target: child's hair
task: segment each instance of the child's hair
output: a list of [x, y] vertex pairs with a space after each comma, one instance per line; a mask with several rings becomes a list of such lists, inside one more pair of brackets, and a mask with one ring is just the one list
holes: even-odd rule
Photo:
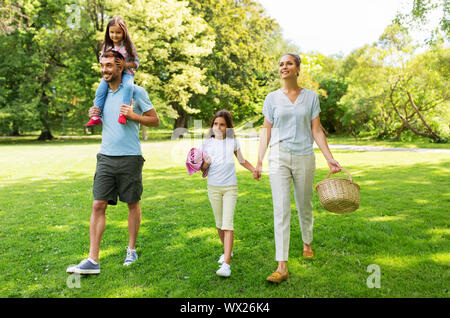
[[220, 117], [224, 118], [227, 126], [226, 133], [226, 137], [229, 138], [234, 138], [235, 135], [233, 126], [232, 117], [229, 111], [227, 110], [221, 110], [217, 112], [216, 113], [213, 118], [208, 133], [207, 137], [209, 138], [211, 137], [215, 137], [213, 129], [214, 123], [217, 118]]
[[114, 17], [108, 22], [105, 34], [105, 38], [102, 47], [102, 51], [105, 51], [109, 46], [114, 48], [114, 43], [109, 35], [109, 30], [111, 26], [119, 26], [122, 30], [124, 35], [123, 38], [124, 45], [128, 54], [130, 60], [135, 60], [136, 51], [135, 47], [129, 34], [127, 26], [123, 18], [119, 16], [116, 17]]
[[101, 57], [106, 58], [112, 58], [110, 57], [118, 58], [122, 60], [124, 60], [124, 57], [120, 52], [110, 49], [107, 50], [102, 52]]

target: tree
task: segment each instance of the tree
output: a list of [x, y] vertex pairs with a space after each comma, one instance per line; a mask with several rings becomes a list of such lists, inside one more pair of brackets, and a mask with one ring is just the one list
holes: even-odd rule
[[189, 4], [195, 14], [202, 16], [212, 29], [216, 37], [216, 42], [213, 48], [212, 54], [202, 59], [202, 67], [206, 70], [205, 75], [207, 79], [208, 91], [205, 95], [194, 94], [191, 100], [192, 106], [202, 110], [194, 116], [204, 120], [209, 120], [216, 111], [225, 108], [232, 112], [235, 121], [239, 121], [260, 111], [265, 96], [268, 92], [267, 88], [274, 79], [273, 68], [278, 58], [279, 52], [274, 53], [273, 45], [280, 37], [278, 24], [265, 14], [263, 7], [255, 1], [245, 0], [238, 1], [232, 0], [192, 0]]
[[[398, 12], [393, 22], [396, 24], [406, 27], [412, 30], [419, 30], [428, 32], [428, 36], [425, 40], [425, 44], [429, 45], [434, 43], [440, 39], [448, 39], [448, 35], [450, 31], [450, 21], [449, 17], [450, 13], [450, 7], [447, 0], [413, 0], [413, 3], [411, 11], [404, 13]], [[433, 24], [434, 20], [439, 24]]]
[[198, 113], [199, 109], [191, 105], [190, 98], [195, 94], [202, 95], [206, 93], [209, 88], [204, 84], [206, 78], [205, 74], [206, 70], [202, 64], [202, 60], [210, 54], [214, 45], [214, 34], [208, 25], [201, 17], [194, 15], [186, 2], [171, 0], [164, 1], [154, 0], [131, 0], [127, 1], [111, 0], [108, 12], [114, 12], [114, 15], [121, 15], [127, 23], [139, 56], [141, 65], [136, 74], [135, 81], [153, 92], [157, 93], [173, 109], [165, 113], [175, 118], [174, 127], [187, 127], [187, 118], [189, 114]]
[[[12, 122], [11, 133], [17, 136], [23, 124], [29, 119], [33, 122], [40, 121], [42, 128], [40, 139], [52, 138], [47, 118], [48, 112], [48, 84], [57, 64], [56, 57], [48, 55], [46, 60], [40, 60], [40, 55], [47, 49], [41, 45], [47, 39], [57, 34], [49, 34], [43, 26], [49, 21], [49, 15], [43, 14], [38, 17], [41, 3], [33, 3], [21, 1], [15, 1], [2, 4], [2, 18], [6, 18], [2, 24], [1, 45], [7, 50], [2, 50], [1, 57], [1, 77], [3, 82], [4, 98], [1, 106], [3, 115]], [[24, 111], [30, 112], [31, 117], [23, 118]], [[4, 16], [9, 11], [10, 17]], [[24, 110], [20, 114], [16, 110]]]
[[349, 75], [350, 84], [347, 93], [342, 99], [340, 103], [345, 110], [345, 114], [342, 120], [351, 133], [355, 135], [362, 130], [372, 130], [377, 131], [379, 137], [395, 135], [396, 139], [400, 138], [403, 131], [409, 130], [417, 135], [429, 138], [435, 141], [442, 141], [446, 139], [442, 136], [448, 126], [448, 116], [436, 116], [444, 114], [448, 107], [448, 76], [446, 72], [448, 68], [448, 50], [443, 49], [442, 43], [432, 47], [423, 54], [415, 54], [416, 46], [412, 44], [412, 40], [405, 28], [397, 24], [388, 26], [378, 42], [361, 50]]
[[[71, 87], [85, 86], [93, 75], [89, 70], [92, 63], [86, 63], [85, 47], [89, 48], [88, 41], [80, 44], [79, 39], [84, 37], [69, 21], [71, 10], [66, 10], [71, 2], [63, 0], [17, 0], [3, 3], [1, 13], [10, 13], [3, 22], [2, 28], [3, 32], [0, 36], [1, 46], [8, 49], [0, 51], [1, 63], [0, 78], [3, 82], [0, 103], [2, 116], [8, 118], [10, 133], [16, 134], [24, 130], [41, 129], [39, 140], [52, 139], [51, 127], [53, 122], [67, 106], [70, 102], [72, 94], [67, 94]], [[80, 69], [75, 66], [85, 65]], [[81, 20], [76, 16], [77, 23]], [[83, 85], [68, 85], [78, 83]], [[56, 91], [59, 97], [54, 96]]]

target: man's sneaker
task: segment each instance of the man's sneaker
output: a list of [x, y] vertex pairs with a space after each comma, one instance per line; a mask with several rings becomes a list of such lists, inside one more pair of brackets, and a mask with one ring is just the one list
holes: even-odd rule
[[128, 266], [135, 262], [137, 259], [138, 261], [138, 256], [135, 250], [133, 250], [127, 249], [127, 255], [123, 265], [126, 266]]
[[[219, 259], [218, 262], [219, 264], [223, 264], [224, 262], [224, 254], [222, 254]], [[233, 256], [233, 252], [231, 252], [231, 258]]]
[[67, 273], [84, 274], [99, 274], [100, 272], [100, 266], [97, 262], [97, 264], [92, 263], [89, 259], [86, 259], [82, 261], [81, 260], [80, 264], [73, 266], [69, 266], [66, 271]]
[[221, 266], [216, 272], [217, 275], [225, 277], [229, 277], [231, 274], [231, 272], [230, 265], [224, 262]]
[[85, 126], [92, 126], [97, 125], [102, 123], [101, 118], [97, 116], [93, 116]]

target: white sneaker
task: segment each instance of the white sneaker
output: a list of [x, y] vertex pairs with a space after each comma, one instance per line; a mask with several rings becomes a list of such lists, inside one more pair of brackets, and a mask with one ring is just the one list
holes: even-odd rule
[[231, 272], [230, 265], [224, 262], [220, 268], [216, 272], [217, 275], [225, 277], [229, 277], [231, 274]]
[[[223, 264], [224, 262], [224, 254], [222, 254], [219, 259], [218, 262], [219, 264]], [[231, 254], [231, 258], [233, 255], [233, 251]]]

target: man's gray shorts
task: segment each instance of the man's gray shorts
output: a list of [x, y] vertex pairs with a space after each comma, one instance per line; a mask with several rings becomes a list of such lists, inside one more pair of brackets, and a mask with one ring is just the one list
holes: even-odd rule
[[118, 196], [120, 201], [128, 203], [136, 203], [140, 201], [143, 190], [142, 179], [142, 170], [145, 159], [141, 155], [133, 156], [107, 156], [99, 153], [97, 156], [97, 164], [94, 179], [93, 190], [94, 200], [101, 200], [108, 201], [108, 204], [113, 205], [117, 205], [117, 198]]

